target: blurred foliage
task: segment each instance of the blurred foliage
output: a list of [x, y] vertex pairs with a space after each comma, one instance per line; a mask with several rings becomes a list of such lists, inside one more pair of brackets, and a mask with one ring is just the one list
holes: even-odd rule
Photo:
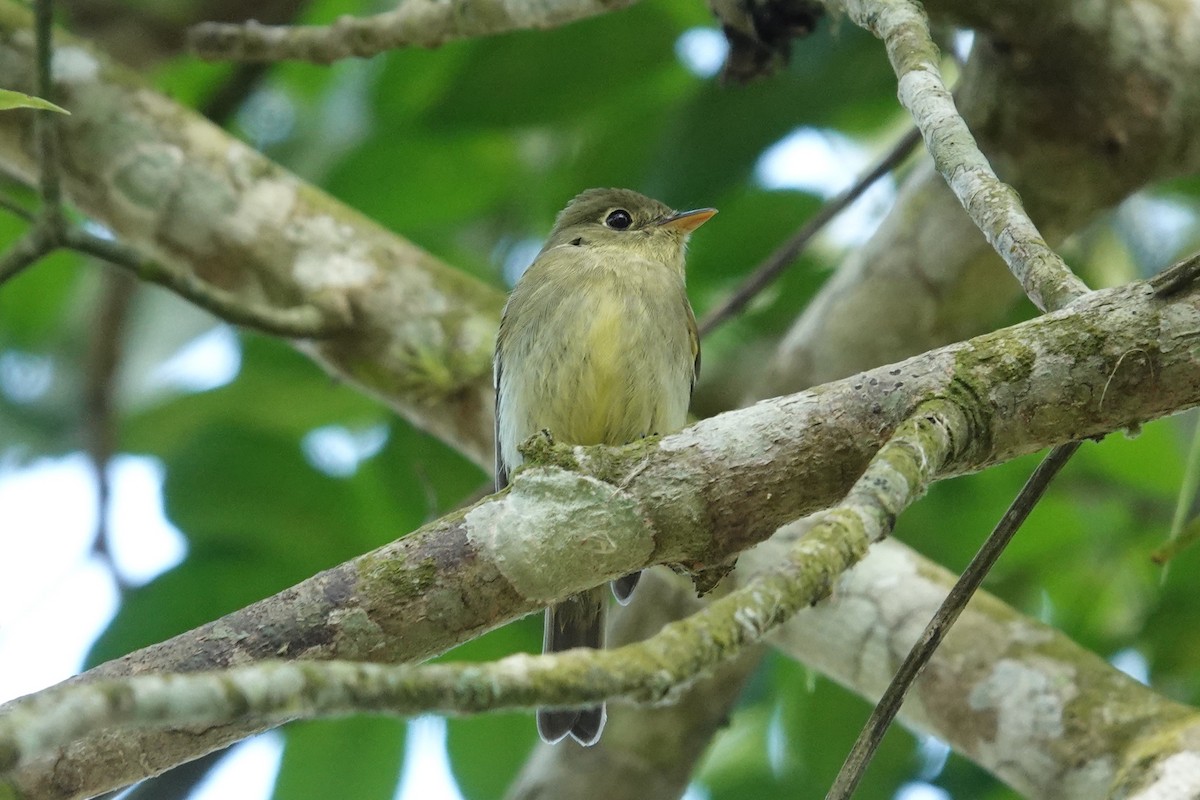
[[[273, 66], [229, 126], [279, 162], [469, 273], [502, 285], [505, 261], [545, 234], [565, 200], [589, 185], [630, 185], [680, 207], [717, 206], [722, 216], [696, 236], [689, 264], [690, 291], [701, 315], [818, 207], [818, 198], [802, 191], [764, 189], [754, 177], [763, 150], [801, 126], [835, 130], [870, 152], [883, 151], [899, 126], [894, 83], [879, 43], [844, 21], [831, 21], [795, 48], [790, 70], [745, 88], [728, 88], [690, 70], [676, 52], [681, 33], [715, 26], [703, 4], [690, 0], [646, 0], [631, 9], [562, 28], [398, 52], [326, 68], [294, 63]], [[216, 322], [158, 289], [140, 287], [126, 329], [117, 389], [119, 450], [153, 455], [165, 465], [165, 511], [188, 539], [186, 559], [146, 585], [125, 588], [120, 611], [90, 653], [92, 664], [187, 630], [405, 533], [469, 497], [488, 477], [442, 444], [334, 380], [282, 342], [242, 334], [238, 375], [221, 387], [196, 392], [163, 381], [156, 370], [174, 352]], [[1200, 701], [1200, 642], [1177, 634], [1200, 620], [1200, 599], [1190, 586], [1200, 553], [1187, 550], [1174, 563], [1166, 583], [1148, 558], [1168, 529], [1193, 416], [1148, 425], [1135, 440], [1118, 434], [1087, 445], [1002, 559], [988, 586], [1019, 609], [1054, 624], [1105, 657], [1132, 649], [1145, 657], [1154, 686], [1187, 703]], [[55, 254], [0, 290], [0, 461], [15, 465], [81, 448], [83, 379], [102, 267], [69, 254]], [[774, 655], [757, 675], [696, 776], [702, 795], [714, 799], [820, 797], [870, 709], [866, 702]], [[359, 719], [289, 726], [274, 798], [391, 798], [402, 760], [404, 725], [394, 720]], [[751, 306], [707, 341], [698, 414], [714, 413], [738, 401], [746, 378], [823, 280], [844, 245], [824, 240]], [[1031, 458], [938, 485], [899, 524], [895, 535], [955, 570], [964, 565], [1036, 462]], [[1147, 195], [1184, 215], [1169, 253], [1155, 247], [1133, 206], [1115, 211], [1067, 243], [1068, 258], [1095, 282], [1154, 269], [1195, 241], [1200, 182], [1192, 178]], [[467, 800], [500, 797], [536, 738], [527, 715], [505, 714], [449, 721], [448, 748], [453, 770]], [[900, 730], [891, 732], [857, 797], [890, 799], [905, 782], [930, 780], [957, 798], [1011, 798], [1013, 794], [967, 761], [951, 755], [943, 768], [933, 749]], [[200, 107], [234, 71], [181, 56], [153, 68], [149, 79], [180, 102]], [[381, 445], [339, 470], [313, 456], [311, 433], [332, 427], [382, 433]], [[539, 620], [533, 616], [462, 647], [447, 657], [481, 660], [539, 647]], [[307, 5], [302, 21], [327, 21], [376, 9], [352, 0], [321, 0]], [[24, 224], [0, 213], [0, 243], [15, 240]], [[0, 191], [31, 207], [34, 196], [0, 179]], [[124, 0], [144, 14], [153, 4]]]

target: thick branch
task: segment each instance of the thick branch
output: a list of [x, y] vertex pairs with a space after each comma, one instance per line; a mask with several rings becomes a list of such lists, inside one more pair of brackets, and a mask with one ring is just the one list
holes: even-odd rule
[[553, 655], [515, 655], [487, 665], [470, 662], [416, 666], [389, 666], [343, 662], [268, 662], [214, 672], [141, 676], [56, 687], [14, 702], [0, 718], [0, 774], [96, 730], [193, 725], [277, 725], [290, 720], [382, 711], [405, 715], [430, 712], [467, 713], [542, 705], [563, 707], [622, 697], [653, 703], [668, 699], [705, 672], [734, 657], [799, 611], [824, 597], [836, 576], [865, 554], [869, 544], [887, 536], [900, 512], [922, 495], [941, 470], [969, 440], [968, 423], [953, 403], [933, 401], [923, 404], [880, 449], [842, 503], [819, 516], [772, 569], [762, 571], [742, 587], [683, 620], [670, 623], [648, 640], [609, 650], [576, 649]]
[[[121, 242], [178, 273], [192, 276], [224, 293], [218, 298], [244, 308], [292, 308], [302, 331], [314, 306], [354, 323], [335, 338], [299, 345], [331, 371], [381, 397], [418, 426], [438, 435], [481, 464], [491, 464], [491, 352], [503, 294], [466, 276], [306, 184], [191, 111], [148, 89], [139, 77], [65, 35], [57, 35], [55, 62], [56, 98], [73, 112], [60, 123], [63, 189], [68, 200], [113, 231]], [[13, 0], [0, 0], [0, 73], [13, 88], [32, 89], [33, 62], [30, 13]], [[0, 114], [0, 160], [8, 170], [32, 182], [37, 170], [28, 114]]]
[[[1194, 286], [1161, 301], [1146, 283], [1090, 294], [1070, 309], [803, 393], [712, 418], [672, 436], [620, 449], [540, 449], [595, 478], [543, 466], [517, 472], [510, 490], [235, 614], [92, 671], [86, 679], [155, 671], [189, 671], [280, 657], [396, 662], [423, 658], [576, 591], [656, 562], [711, 566], [770, 536], [779, 525], [836, 503], [898, 424], [928, 397], [950, 398], [970, 419], [966, 437], [957, 439], [960, 455], [945, 473], [971, 471], [1055, 444], [1105, 433], [1200, 404], [1200, 288]], [[50, 797], [71, 796], [70, 779], [101, 745], [123, 769], [161, 769], [246, 735], [246, 728], [229, 727], [146, 738], [107, 738], [67, 750], [51, 763], [35, 762], [20, 780]]]
[[[1055, 629], [1024, 616], [983, 591], [972, 600], [902, 707], [900, 717], [910, 726], [939, 737], [1032, 800], [1093, 800], [1106, 797], [1191, 797], [1179, 787], [1198, 787], [1200, 715], [1126, 676]], [[878, 698], [922, 628], [953, 583], [956, 576], [898, 543], [890, 541], [878, 544], [858, 566], [841, 577], [829, 601], [799, 614], [770, 639], [786, 652], [871, 699]], [[802, 527], [792, 526], [776, 539], [746, 555], [748, 567], [768, 568]], [[1158, 795], [1151, 789], [1156, 783], [1177, 788]]]

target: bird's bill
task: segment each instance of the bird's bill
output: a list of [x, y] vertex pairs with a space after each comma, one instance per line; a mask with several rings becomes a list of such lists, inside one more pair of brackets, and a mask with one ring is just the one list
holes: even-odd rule
[[658, 222], [659, 227], [686, 233], [693, 231], [717, 213], [715, 208], [704, 208], [695, 210], [685, 211], [676, 213]]

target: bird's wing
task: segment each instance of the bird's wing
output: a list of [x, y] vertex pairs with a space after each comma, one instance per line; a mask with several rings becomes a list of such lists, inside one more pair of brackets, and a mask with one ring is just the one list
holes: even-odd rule
[[684, 302], [687, 317], [689, 333], [689, 338], [693, 360], [693, 369], [689, 393], [693, 392], [699, 377], [701, 368], [701, 350], [697, 325], [693, 310], [685, 295]]
[[495, 474], [495, 483], [496, 491], [503, 489], [508, 485], [507, 469], [503, 462], [500, 439], [501, 401], [500, 383], [501, 379], [502, 366], [498, 347], [494, 360], [494, 381], [495, 401], [494, 418]]

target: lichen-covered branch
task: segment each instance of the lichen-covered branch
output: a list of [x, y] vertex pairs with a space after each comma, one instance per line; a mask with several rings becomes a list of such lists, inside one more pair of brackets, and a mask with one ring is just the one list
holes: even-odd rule
[[[710, 674], [681, 691], [670, 704], [648, 706], [617, 702], [609, 703], [605, 735], [592, 747], [582, 748], [538, 744], [505, 796], [507, 800], [593, 800], [636, 800], [681, 797], [693, 777], [694, 768], [718, 730], [728, 724], [729, 715], [741, 696], [745, 679], [755, 671], [766, 648], [758, 644], [747, 648], [738, 656], [717, 666]], [[609, 637], [609, 647], [642, 640], [658, 632], [664, 625], [692, 614], [703, 606], [690, 581], [667, 570], [655, 569], [643, 573], [634, 604], [617, 608]]]
[[[1032, 800], [1091, 800], [1108, 797], [1191, 797], [1200, 789], [1200, 712], [1167, 699], [1120, 672], [1055, 629], [1024, 616], [985, 592], [975, 596], [916, 684], [900, 714], [907, 725], [939, 737]], [[898, 542], [888, 541], [873, 547], [867, 557], [839, 580], [828, 602], [801, 612], [769, 639], [776, 646], [868, 698], [878, 697], [956, 577]], [[744, 557], [750, 568], [768, 568], [803, 526], [796, 526]]]
[[[713, 566], [771, 535], [781, 524], [834, 505], [847, 491], [898, 425], [929, 398], [942, 398], [964, 413], [965, 426], [954, 425], [956, 457], [942, 474], [972, 471], [1058, 443], [1107, 433], [1200, 403], [1200, 287], [1192, 286], [1163, 300], [1145, 283], [1090, 294], [1064, 311], [802, 393], [702, 421], [678, 434], [618, 449], [535, 446], [530, 455], [536, 466], [517, 472], [509, 490], [223, 619], [91, 671], [83, 681], [141, 673], [219, 668], [287, 655], [292, 658], [366, 660], [390, 663], [422, 659], [576, 591], [654, 563]], [[17, 772], [16, 781], [28, 795], [73, 797], [83, 765], [105, 764], [107, 785], [117, 786], [246, 736], [246, 727], [228, 726], [191, 731], [85, 740]]]
[[[218, 290], [237, 307], [293, 310], [302, 316], [317, 308], [329, 318], [353, 323], [334, 337], [297, 344], [325, 367], [383, 399], [419, 427], [436, 434], [483, 466], [492, 463], [491, 350], [504, 294], [441, 263], [427, 253], [305, 183], [196, 114], [148, 88], [139, 77], [65, 34], [56, 36], [55, 98], [73, 113], [60, 123], [61, 179], [65, 199], [111, 230], [120, 242], [176, 275], [186, 275]], [[34, 74], [32, 19], [27, 9], [13, 0], [0, 0], [0, 73], [10, 88], [32, 89]], [[28, 114], [0, 114], [0, 160], [8, 171], [32, 182], [38, 173]]]
[[245, 724], [274, 726], [290, 720], [382, 711], [404, 715], [430, 712], [467, 713], [536, 706], [571, 706], [619, 696], [650, 703], [668, 699], [702, 674], [736, 655], [805, 607], [826, 596], [837, 576], [866, 553], [868, 545], [889, 533], [898, 515], [926, 491], [927, 486], [969, 441], [969, 424], [958, 408], [948, 401], [929, 401], [903, 423], [877, 453], [841, 504], [816, 516], [806, 536], [795, 542], [772, 569], [761, 571], [745, 585], [683, 620], [670, 623], [649, 639], [609, 650], [577, 649], [555, 655], [514, 655], [496, 662], [393, 666], [345, 662], [267, 662], [208, 673], [143, 675], [53, 688], [13, 702], [0, 718], [0, 776], [28, 761], [100, 729]]
[[189, 43], [193, 51], [202, 58], [271, 62], [296, 59], [324, 64], [351, 57], [367, 58], [389, 50], [409, 46], [434, 47], [456, 40], [488, 36], [517, 30], [548, 29], [631, 6], [637, 0], [560, 0], [550, 3], [527, 0], [465, 0], [461, 2], [440, 2], [436, 0], [404, 0], [393, 10], [366, 17], [343, 16], [330, 25], [320, 26], [265, 25], [252, 21], [243, 24], [221, 23], [202, 23], [189, 31]]
[[1002, 258], [1032, 301], [1043, 311], [1062, 307], [1086, 292], [1087, 288], [1048, 245], [1026, 213], [1016, 192], [996, 175], [955, 106], [954, 99], [940, 76], [938, 47], [932, 41], [924, 11], [914, 0], [846, 0], [845, 7], [851, 19], [882, 38], [899, 81], [899, 99], [913, 116], [938, 169], [972, 219]]
[[[935, 23], [975, 28], [974, 46], [955, 89], [956, 102], [980, 147], [1001, 179], [1013, 187], [1049, 244], [1055, 245], [1106, 209], [1151, 182], [1197, 173], [1200, 163], [1200, 53], [1191, 34], [1200, 24], [1200, 4], [1148, 4], [1114, 0], [1093, 3], [987, 2], [980, 0], [929, 0], [924, 5]], [[792, 392], [992, 329], [1020, 295], [1018, 287], [936, 171], [927, 163], [910, 175], [887, 218], [867, 245], [854, 250], [808, 306], [781, 344], [764, 384], [754, 387], [753, 398]]]

